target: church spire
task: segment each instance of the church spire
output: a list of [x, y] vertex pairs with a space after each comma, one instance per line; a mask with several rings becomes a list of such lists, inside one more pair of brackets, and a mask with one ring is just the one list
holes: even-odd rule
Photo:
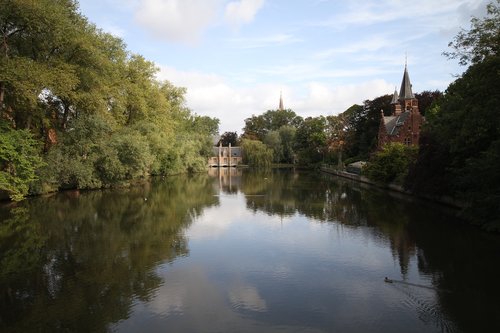
[[398, 99], [399, 101], [399, 97], [396, 86], [395, 88], [392, 100], [391, 99], [391, 104], [397, 104], [399, 103]]
[[407, 68], [407, 64], [405, 64], [404, 74], [403, 77], [399, 94], [399, 98], [401, 101], [410, 99], [414, 99], [415, 97], [412, 91], [412, 87], [408, 73]]
[[279, 109], [281, 111], [285, 110], [284, 109], [283, 102], [282, 93], [280, 90], [280, 94]]

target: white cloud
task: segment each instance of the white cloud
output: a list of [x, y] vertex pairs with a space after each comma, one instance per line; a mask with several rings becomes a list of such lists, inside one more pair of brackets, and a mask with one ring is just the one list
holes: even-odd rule
[[372, 54], [377, 51], [387, 49], [395, 44], [393, 40], [384, 36], [380, 35], [373, 35], [366, 39], [350, 43], [333, 48], [331, 48], [317, 52], [312, 58], [321, 60], [330, 59], [334, 57], [339, 56], [345, 57], [345, 54]]
[[217, 10], [222, 0], [140, 0], [135, 16], [135, 20], [141, 25], [148, 29], [158, 38], [173, 41], [178, 41], [192, 43], [196, 42], [202, 34], [205, 29], [215, 20]]
[[[226, 0], [136, 0], [136, 6], [135, 19], [137, 23], [145, 28], [158, 38], [169, 41], [192, 43], [197, 42], [204, 32], [209, 27], [218, 23], [223, 18], [219, 15]], [[225, 5], [224, 18], [226, 22], [235, 27], [252, 22], [258, 12], [264, 4], [265, 0], [241, 0], [229, 2]]]
[[[335, 87], [316, 81], [310, 81], [305, 85], [284, 85], [277, 83], [256, 84], [250, 88], [232, 86], [226, 79], [221, 76], [193, 71], [180, 71], [170, 67], [160, 66], [159, 79], [168, 80], [178, 86], [182, 86], [187, 88], [186, 98], [188, 107], [198, 114], [219, 118], [221, 123], [220, 129], [221, 133], [228, 131], [237, 131], [240, 135], [244, 124], [244, 119], [278, 107], [280, 90], [283, 94], [285, 108], [290, 108], [303, 117], [336, 114], [344, 111], [353, 104], [360, 104], [365, 100], [392, 93], [395, 85], [382, 80], [372, 80], [358, 84], [340, 85]], [[345, 71], [344, 75], [353, 75], [352, 71]]]
[[291, 101], [293, 105], [290, 107], [302, 116], [307, 116], [334, 115], [344, 111], [353, 104], [361, 104], [364, 100], [374, 98], [382, 95], [389, 94], [393, 91], [394, 86], [384, 80], [373, 80], [357, 84], [345, 85], [341, 85], [334, 87], [318, 82], [309, 82], [307, 89], [307, 95], [303, 98]]
[[237, 1], [233, 1], [227, 4], [225, 8], [225, 17], [226, 21], [235, 27], [237, 27], [243, 24], [247, 24], [253, 21], [254, 17], [264, 4], [265, 0], [241, 0]]
[[444, 30], [455, 29], [459, 26], [468, 22], [471, 19], [469, 13], [480, 13], [489, 0], [443, 0], [439, 1], [431, 0], [424, 0], [416, 2], [385, 0], [370, 1], [356, 2], [350, 5], [347, 12], [342, 12], [328, 20], [319, 23], [320, 26], [328, 26], [340, 29], [345, 29], [351, 26], [362, 26], [395, 21], [402, 20], [410, 22], [414, 24], [419, 21], [422, 23], [420, 27], [433, 30], [437, 27]]

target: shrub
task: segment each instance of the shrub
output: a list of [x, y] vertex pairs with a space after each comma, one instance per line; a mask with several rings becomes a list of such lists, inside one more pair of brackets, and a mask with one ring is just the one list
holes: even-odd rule
[[34, 139], [28, 130], [16, 130], [11, 128], [7, 123], [0, 121], [0, 190], [6, 191], [11, 200], [19, 201], [23, 199], [28, 193], [30, 183], [37, 179], [36, 171], [44, 165], [43, 161], [40, 155], [40, 144]]
[[407, 176], [410, 165], [415, 162], [417, 155], [418, 147], [414, 146], [409, 146], [399, 143], [390, 143], [385, 145], [382, 150], [374, 154], [365, 168], [364, 172], [368, 178], [376, 182], [384, 184], [394, 183], [402, 185], [406, 176]]

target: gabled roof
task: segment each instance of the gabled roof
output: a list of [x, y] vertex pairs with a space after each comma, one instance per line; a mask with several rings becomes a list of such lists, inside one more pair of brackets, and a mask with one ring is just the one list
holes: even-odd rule
[[392, 116], [384, 117], [384, 123], [388, 135], [391, 136], [397, 135], [399, 132], [400, 127], [403, 126], [406, 121], [410, 115], [410, 111], [406, 111], [401, 114], [397, 116]]
[[405, 68], [400, 90], [399, 95], [399, 99], [402, 100], [412, 99], [415, 98], [415, 97], [412, 91], [412, 88], [406, 65], [405, 64]]

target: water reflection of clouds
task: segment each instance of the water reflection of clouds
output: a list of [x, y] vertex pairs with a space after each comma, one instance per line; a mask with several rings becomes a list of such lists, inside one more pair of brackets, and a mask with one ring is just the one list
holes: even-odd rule
[[223, 235], [234, 221], [248, 213], [242, 204], [238, 201], [241, 200], [236, 196], [227, 195], [222, 197], [221, 198], [219, 207], [213, 207], [205, 209], [202, 215], [198, 217], [190, 228], [187, 234], [189, 238], [194, 240], [203, 239], [215, 239]]
[[[197, 244], [204, 241], [223, 240], [224, 243], [228, 241], [239, 248], [247, 246], [258, 246], [264, 249], [275, 249], [277, 253], [284, 251], [294, 253], [301, 257], [309, 257], [314, 259], [339, 265], [356, 263], [370, 271], [377, 271], [389, 263], [386, 257], [391, 255], [387, 252], [385, 243], [370, 236], [373, 232], [370, 227], [353, 227], [344, 225], [340, 223], [325, 223], [297, 213], [291, 216], [283, 217], [278, 215], [270, 216], [262, 212], [254, 212], [245, 208], [245, 196], [239, 192], [237, 195], [222, 195], [219, 207], [207, 208], [202, 215], [198, 217], [187, 232], [188, 239]], [[249, 258], [245, 265], [251, 265], [253, 259]], [[392, 271], [392, 265], [386, 269]], [[277, 272], [278, 276], [284, 272]], [[265, 263], [254, 263], [260, 265]]]
[[[191, 267], [188, 272], [174, 271], [169, 273], [168, 268], [163, 274], [164, 284], [157, 290], [155, 298], [147, 304], [147, 310], [158, 316], [167, 317], [173, 315], [183, 315], [186, 308], [190, 308], [205, 303], [209, 300], [214, 305], [214, 300], [218, 299], [221, 304], [215, 304], [217, 306], [224, 307], [223, 296], [218, 294], [218, 289], [215, 283], [213, 283], [201, 267]], [[246, 310], [262, 312], [267, 310], [266, 302], [261, 296], [256, 287], [239, 280], [232, 283], [226, 292], [232, 308], [236, 310]]]
[[254, 311], [261, 312], [265, 312], [267, 309], [266, 301], [261, 297], [256, 287], [249, 285], [241, 285], [235, 285], [230, 288], [228, 293], [229, 299], [233, 308], [237, 309], [241, 309]]
[[[392, 260], [392, 253], [388, 250], [387, 243], [373, 238], [373, 228], [366, 226], [351, 226], [333, 222], [326, 223], [298, 213], [290, 216], [269, 215], [261, 211], [252, 211], [245, 206], [246, 199], [243, 194], [220, 195], [220, 206], [205, 209], [185, 233], [189, 240], [190, 256], [161, 267], [158, 272], [164, 281], [151, 302], [137, 305], [132, 318], [122, 325], [136, 325], [143, 317], [152, 318], [151, 322], [156, 322], [157, 328], [135, 326], [123, 331], [182, 331], [204, 332], [225, 331], [241, 331], [242, 326], [251, 331], [300, 331], [295, 324], [307, 325], [308, 331], [314, 331], [315, 324], [309, 322], [310, 318], [317, 318], [344, 331], [352, 331], [356, 328], [366, 332], [375, 327], [388, 327], [387, 322], [392, 320], [391, 313], [401, 317], [393, 323], [410, 322], [416, 326], [418, 331], [424, 329], [414, 316], [423, 316], [428, 321], [433, 321], [424, 308], [417, 313], [411, 311], [412, 304], [408, 305], [407, 295], [382, 281], [385, 275], [395, 277], [399, 273], [398, 264]], [[435, 304], [431, 295], [426, 295], [425, 304]], [[420, 304], [422, 298], [416, 298], [415, 304]], [[358, 322], [360, 314], [364, 321]], [[336, 322], [343, 325], [335, 326]]]
[[245, 206], [245, 196], [241, 193], [233, 195], [220, 195], [220, 203], [218, 207], [213, 207], [205, 209], [202, 215], [198, 217], [188, 231], [187, 235], [191, 240], [214, 239], [222, 236], [236, 223], [245, 222], [249, 222], [253, 225], [261, 224], [274, 229], [280, 228], [289, 221], [289, 217], [283, 218], [276, 215], [272, 216], [266, 215], [260, 212], [255, 213], [249, 210]]
[[[239, 278], [234, 279], [228, 286], [221, 286], [219, 281], [213, 279], [205, 268], [191, 265], [185, 266], [181, 263], [176, 267], [169, 265], [160, 266], [157, 271], [164, 281], [161, 287], [157, 289], [154, 298], [148, 302], [136, 302], [131, 316], [126, 320], [119, 322], [113, 327], [113, 331], [128, 332], [146, 331], [151, 332], [162, 332], [166, 330], [174, 332], [228, 332], [233, 331], [231, 327], [237, 328], [246, 327], [250, 328], [259, 326], [258, 321], [248, 313], [261, 313], [267, 311], [267, 305], [257, 288]], [[271, 327], [263, 328], [262, 332], [271, 332], [276, 331]], [[147, 326], [142, 319], [147, 318]], [[245, 312], [245, 316], [241, 316], [241, 312]]]

